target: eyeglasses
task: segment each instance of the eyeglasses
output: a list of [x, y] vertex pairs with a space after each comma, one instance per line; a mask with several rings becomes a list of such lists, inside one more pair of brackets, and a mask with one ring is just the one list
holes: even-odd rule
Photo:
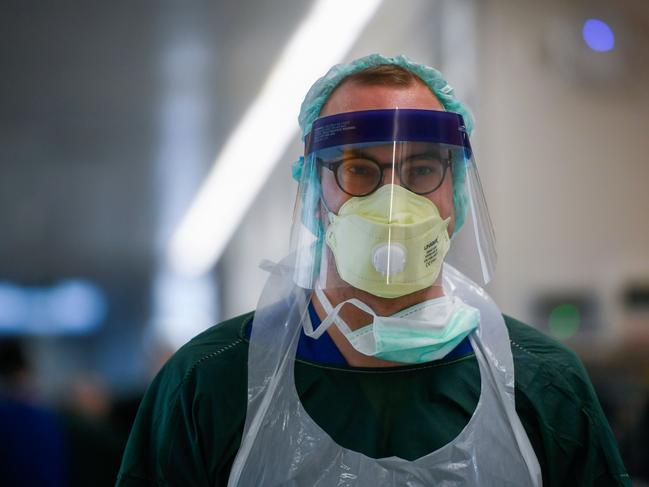
[[451, 155], [449, 150], [444, 158], [438, 151], [433, 151], [410, 156], [395, 164], [389, 163], [383, 164], [366, 155], [350, 155], [335, 161], [327, 161], [317, 158], [317, 163], [333, 172], [339, 188], [344, 192], [352, 196], [366, 196], [377, 190], [382, 185], [385, 169], [396, 169], [402, 186], [416, 194], [423, 195], [431, 193], [438, 189], [442, 184], [447, 170], [451, 164]]

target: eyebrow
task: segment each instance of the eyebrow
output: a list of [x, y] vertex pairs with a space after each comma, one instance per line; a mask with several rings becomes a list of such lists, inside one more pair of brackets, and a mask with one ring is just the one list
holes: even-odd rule
[[[344, 160], [352, 157], [356, 157], [373, 160], [380, 163], [375, 156], [366, 152], [361, 149], [347, 149], [349, 150], [342, 149], [341, 160]], [[441, 158], [441, 151], [437, 149], [430, 148], [425, 150], [411, 154], [404, 158], [404, 160], [411, 160], [423, 156], [433, 156]]]
[[366, 152], [361, 149], [342, 149], [341, 157], [344, 159], [350, 157], [356, 157], [374, 160], [376, 161], [376, 157]]

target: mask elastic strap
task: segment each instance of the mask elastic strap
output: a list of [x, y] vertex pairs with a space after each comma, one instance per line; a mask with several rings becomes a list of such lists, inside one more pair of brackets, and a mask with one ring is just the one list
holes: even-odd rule
[[324, 207], [328, 215], [329, 214], [335, 214], [329, 207], [324, 199], [324, 198], [321, 192], [320, 197], [320, 201], [321, 203]]
[[368, 306], [360, 300], [354, 298], [344, 301], [333, 307], [321, 288], [318, 285], [315, 289], [316, 294], [327, 315], [317, 328], [314, 330], [310, 319], [305, 321], [305, 334], [311, 338], [318, 339], [334, 322], [341, 332], [346, 336], [353, 333], [347, 324], [338, 316], [340, 311], [345, 304], [350, 304], [375, 317], [378, 315]]
[[[326, 315], [325, 319], [323, 319], [318, 327], [314, 330], [310, 319], [305, 324], [307, 328], [304, 333], [312, 338], [317, 339], [335, 322], [340, 329], [341, 324], [337, 318], [340, 310], [348, 301], [343, 301], [333, 308], [330, 302], [320, 287], [318, 285], [315, 290], [318, 298], [325, 311]], [[343, 327], [342, 332], [345, 333], [344, 328], [350, 329], [343, 321]]]

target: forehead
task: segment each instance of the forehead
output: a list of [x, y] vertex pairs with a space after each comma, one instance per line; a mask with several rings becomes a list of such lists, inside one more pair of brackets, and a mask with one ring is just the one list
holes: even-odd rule
[[444, 111], [444, 107], [430, 89], [425, 84], [416, 82], [409, 86], [392, 86], [360, 84], [354, 81], [346, 81], [336, 88], [321, 110], [320, 116], [330, 115], [347, 112], [376, 109], [413, 108]]

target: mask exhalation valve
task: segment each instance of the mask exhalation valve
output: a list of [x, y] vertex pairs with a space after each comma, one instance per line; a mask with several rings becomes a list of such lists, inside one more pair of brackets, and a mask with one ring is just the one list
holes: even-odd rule
[[401, 273], [405, 268], [407, 257], [406, 249], [401, 245], [394, 243], [385, 243], [387, 244], [382, 244], [375, 248], [372, 259], [372, 263], [376, 271], [383, 275], [393, 275]]

